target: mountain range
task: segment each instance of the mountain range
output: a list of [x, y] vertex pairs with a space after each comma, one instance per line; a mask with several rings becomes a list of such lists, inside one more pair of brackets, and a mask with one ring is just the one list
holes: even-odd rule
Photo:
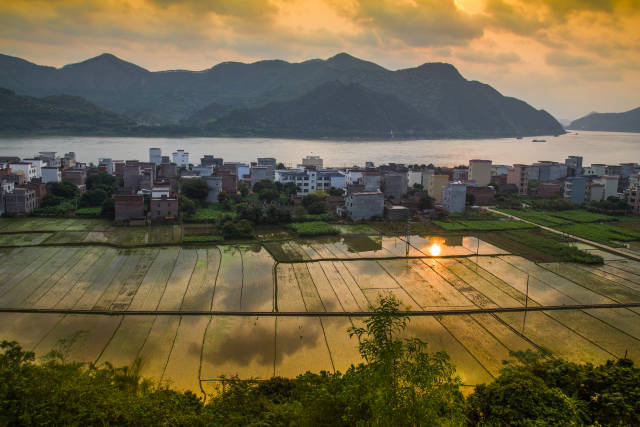
[[297, 63], [273, 60], [250, 63], [225, 62], [203, 71], [180, 70], [152, 72], [108, 54], [59, 68], [37, 65], [19, 58], [0, 54], [0, 86], [21, 95], [39, 98], [61, 95], [81, 97], [99, 108], [112, 111], [125, 121], [132, 120], [138, 125], [134, 130], [128, 124], [119, 127], [116, 132], [144, 134], [169, 132], [202, 135], [250, 135], [255, 136], [380, 138], [397, 137], [401, 138], [500, 137], [561, 134], [563, 127], [545, 110], [537, 110], [521, 100], [504, 96], [488, 85], [463, 78], [456, 68], [447, 63], [427, 63], [418, 67], [392, 71], [370, 62], [342, 53], [325, 60], [315, 59]]
[[573, 130], [601, 131], [624, 132], [640, 132], [640, 107], [621, 113], [592, 113], [586, 116], [571, 122], [567, 128]]

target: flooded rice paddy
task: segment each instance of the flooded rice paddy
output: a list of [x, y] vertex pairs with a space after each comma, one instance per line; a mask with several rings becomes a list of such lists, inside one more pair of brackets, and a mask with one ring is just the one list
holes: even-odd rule
[[[0, 312], [0, 339], [15, 340], [40, 355], [54, 349], [64, 352], [69, 360], [126, 365], [141, 357], [143, 376], [172, 383], [177, 388], [205, 392], [212, 391], [222, 377], [267, 378], [274, 375], [293, 376], [309, 370], [343, 371], [359, 360], [357, 339], [348, 337], [347, 328], [363, 323], [357, 312], [366, 311], [381, 293], [393, 293], [405, 308], [413, 311], [596, 304], [640, 303], [640, 263], [612, 256], [600, 267], [553, 263], [538, 264], [471, 237], [419, 237], [406, 238], [371, 236], [301, 241], [285, 240], [252, 245], [225, 245], [195, 248], [174, 246], [119, 249], [103, 246], [28, 246], [0, 249], [0, 307], [6, 309], [57, 309], [53, 313]], [[555, 356], [583, 362], [599, 362], [626, 355], [640, 362], [640, 309], [631, 307], [421, 316], [412, 316], [406, 334], [426, 340], [431, 351], [447, 350], [466, 386], [486, 382], [498, 373], [511, 351], [545, 348]], [[88, 314], [77, 310], [111, 311], [115, 314]], [[441, 250], [432, 257], [434, 243]]]

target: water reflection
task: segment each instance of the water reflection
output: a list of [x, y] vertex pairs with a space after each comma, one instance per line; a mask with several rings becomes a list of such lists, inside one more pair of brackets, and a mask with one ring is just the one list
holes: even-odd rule
[[434, 243], [429, 249], [429, 251], [430, 255], [435, 257], [440, 255], [441, 249], [441, 247], [436, 243]]

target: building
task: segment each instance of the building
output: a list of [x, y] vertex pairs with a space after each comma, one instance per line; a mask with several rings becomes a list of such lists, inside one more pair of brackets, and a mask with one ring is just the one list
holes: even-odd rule
[[82, 169], [68, 169], [63, 171], [61, 177], [62, 181], [69, 182], [77, 186], [77, 187], [84, 186], [86, 182], [86, 170]]
[[536, 180], [542, 182], [550, 182], [562, 180], [567, 176], [567, 171], [568, 169], [566, 165], [551, 161], [540, 161], [533, 164], [529, 169], [529, 180]]
[[185, 150], [180, 149], [173, 153], [172, 152], [173, 163], [177, 165], [177, 167], [183, 167], [187, 168], [189, 164], [189, 153], [184, 151]]
[[144, 201], [144, 197], [141, 195], [115, 195], [115, 220], [120, 221], [142, 220], [146, 219]]
[[397, 205], [393, 205], [384, 209], [385, 214], [385, 218], [392, 221], [407, 221], [410, 216], [410, 211], [408, 207]]
[[29, 213], [38, 207], [38, 199], [35, 191], [25, 188], [14, 188], [11, 193], [6, 193], [4, 197], [5, 205], [5, 213], [12, 215], [21, 215]]
[[201, 166], [196, 166], [192, 167], [191, 172], [196, 175], [202, 177], [211, 176], [213, 175], [214, 167], [213, 165], [209, 165], [205, 166], [203, 165], [199, 165]]
[[413, 189], [416, 184], [422, 185], [422, 171], [420, 170], [409, 170], [407, 173], [408, 187], [409, 189]]
[[473, 196], [474, 201], [472, 202], [476, 205], [491, 205], [495, 203], [495, 195], [496, 191], [494, 187], [489, 186], [485, 187], [476, 187], [467, 185], [466, 191], [469, 195]]
[[451, 180], [454, 181], [465, 181], [469, 180], [469, 169], [456, 168], [452, 170], [451, 175]]
[[604, 176], [606, 173], [606, 165], [604, 164], [593, 164], [589, 167], [583, 169], [583, 175], [588, 176], [593, 176], [597, 177]]
[[603, 201], [613, 196], [618, 197], [618, 192], [619, 176], [608, 176], [606, 175], [601, 177], [593, 179], [593, 183], [602, 184], [604, 187]]
[[435, 171], [434, 169], [427, 168], [423, 170], [422, 171], [422, 185], [424, 189], [428, 190], [430, 183], [430, 177], [434, 175]]
[[167, 163], [163, 163], [159, 166], [158, 173], [158, 177], [161, 178], [173, 178], [177, 177], [177, 167], [175, 164]]
[[384, 182], [384, 193], [385, 197], [399, 199], [406, 195], [408, 186], [408, 177], [406, 173], [396, 172], [387, 173], [383, 176]]
[[154, 164], [158, 167], [162, 162], [162, 156], [161, 149], [159, 148], [150, 148], [149, 151], [149, 162]]
[[110, 158], [100, 158], [98, 161], [98, 166], [100, 167], [104, 167], [106, 172], [110, 174], [114, 174], [114, 167], [113, 160]]
[[510, 166], [506, 165], [492, 165], [491, 169], [491, 173], [492, 177], [495, 176], [506, 175]]
[[317, 190], [317, 178], [318, 172], [313, 169], [288, 169], [284, 170], [277, 170], [275, 180], [284, 184], [291, 182], [295, 183], [298, 190], [296, 195], [303, 196], [312, 193]]
[[536, 193], [539, 197], [546, 198], [550, 198], [557, 197], [561, 195], [563, 190], [563, 184], [559, 183], [540, 183], [536, 189]]
[[150, 199], [150, 219], [154, 222], [173, 222], [179, 218], [179, 206], [177, 198], [170, 198], [166, 195], [162, 195], [161, 197]]
[[435, 203], [439, 204], [442, 203], [442, 191], [443, 187], [447, 186], [449, 182], [449, 175], [431, 175], [429, 181], [429, 186], [427, 190], [428, 195], [434, 199]]
[[46, 184], [50, 182], [61, 182], [62, 176], [60, 169], [56, 167], [43, 167], [41, 171], [42, 173], [42, 183]]
[[30, 163], [35, 167], [36, 171], [34, 179], [35, 178], [41, 178], [42, 175], [41, 172], [42, 167], [47, 166], [46, 160], [33, 158], [34, 159], [23, 159], [23, 162], [28, 163]]
[[605, 186], [596, 182], [592, 181], [593, 182], [588, 182], [586, 188], [585, 201], [600, 201], [604, 200]]
[[335, 169], [323, 169], [317, 171], [316, 178], [316, 189], [321, 190], [327, 191], [332, 188], [340, 189], [344, 189], [346, 186], [346, 177], [344, 173], [339, 171]]
[[318, 169], [322, 169], [323, 167], [323, 159], [318, 156], [308, 156], [302, 159], [302, 166], [307, 167]]
[[140, 188], [141, 180], [141, 169], [139, 165], [128, 165], [123, 168], [123, 186], [128, 192], [133, 193], [137, 192]]
[[211, 166], [215, 168], [222, 166], [224, 162], [222, 158], [216, 158], [212, 155], [205, 155], [201, 158], [200, 162], [200, 166]]
[[14, 174], [21, 174], [25, 177], [25, 181], [29, 181], [37, 177], [37, 172], [36, 167], [32, 164], [28, 162], [17, 162], [15, 163], [9, 163], [9, 167]]
[[446, 186], [442, 188], [442, 208], [449, 213], [459, 213], [464, 212], [466, 204], [466, 195], [467, 187], [465, 183], [459, 182], [451, 182]]
[[529, 172], [529, 166], [521, 164], [516, 164], [511, 168], [509, 168], [507, 175], [507, 184], [514, 184], [518, 189], [518, 194], [527, 194], [528, 190]]
[[275, 179], [275, 172], [277, 164], [277, 162], [275, 158], [257, 158], [257, 165], [260, 166], [265, 166], [269, 168], [270, 168], [270, 175], [271, 175], [269, 179], [272, 181]]
[[209, 191], [206, 199], [208, 203], [218, 203], [218, 196], [223, 190], [223, 180], [222, 176], [211, 176], [202, 178], [206, 181]]
[[577, 176], [575, 177], [569, 177], [565, 180], [564, 187], [564, 191], [563, 195], [564, 199], [574, 204], [579, 205], [584, 204], [586, 192], [587, 178], [583, 176]]
[[628, 196], [627, 203], [633, 214], [640, 215], [640, 175], [635, 174], [628, 177], [629, 186], [628, 189]]
[[269, 181], [273, 180], [273, 168], [270, 166], [262, 166], [254, 165], [256, 166], [251, 166], [250, 171], [251, 187], [257, 183], [263, 180], [269, 180]]
[[582, 175], [582, 170], [583, 158], [580, 156], [570, 156], [565, 160], [565, 164], [567, 167], [567, 176], [578, 176]]
[[168, 184], [159, 184], [153, 186], [151, 192], [151, 198], [160, 198], [164, 196], [169, 197], [170, 197], [171, 193], [170, 185]]
[[384, 213], [384, 193], [377, 191], [375, 192], [359, 192], [350, 194], [345, 197], [345, 202], [344, 209], [345, 213], [353, 220], [369, 219], [373, 217], [382, 217]]
[[491, 182], [492, 160], [481, 160], [475, 159], [469, 161], [469, 172], [468, 179], [475, 181], [477, 186], [481, 187], [486, 186]]

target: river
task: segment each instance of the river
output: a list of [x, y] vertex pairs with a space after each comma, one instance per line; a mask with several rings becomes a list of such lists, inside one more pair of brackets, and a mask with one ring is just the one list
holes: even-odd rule
[[[413, 164], [434, 164], [444, 166], [467, 164], [469, 159], [490, 159], [496, 164], [530, 163], [542, 160], [563, 161], [569, 155], [583, 155], [585, 165], [596, 163], [615, 164], [629, 162], [640, 162], [640, 133], [591, 132], [581, 131], [559, 136], [498, 139], [353, 141], [280, 139], [270, 138], [151, 138], [129, 137], [10, 137], [0, 138], [0, 156], [11, 156], [30, 157], [41, 151], [56, 151], [61, 155], [70, 151], [75, 151], [78, 161], [93, 162], [102, 157], [122, 160], [133, 159], [148, 160], [148, 148], [160, 147], [163, 155], [169, 155], [178, 148], [190, 152], [190, 162], [196, 165], [203, 154], [211, 154], [229, 161], [251, 162], [258, 157], [273, 157], [289, 166], [295, 166], [305, 155], [317, 155], [323, 158], [325, 166], [344, 166], [363, 165], [367, 161], [372, 161], [377, 165], [391, 162]], [[532, 139], [546, 139], [547, 142], [532, 142]]]

